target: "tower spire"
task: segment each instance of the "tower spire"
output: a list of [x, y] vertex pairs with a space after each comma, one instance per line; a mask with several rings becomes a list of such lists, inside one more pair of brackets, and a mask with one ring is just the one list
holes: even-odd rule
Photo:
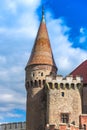
[[34, 65], [44, 65], [42, 64], [46, 65], [49, 65], [55, 68], [56, 71], [57, 69], [57, 68], [54, 60], [52, 51], [49, 38], [47, 29], [45, 20], [44, 15], [44, 8], [42, 5], [42, 20], [41, 20], [39, 28], [37, 34], [35, 42], [32, 50], [31, 55], [28, 62], [27, 66]]
[[44, 6], [42, 4], [42, 22], [45, 22], [45, 18], [44, 11]]

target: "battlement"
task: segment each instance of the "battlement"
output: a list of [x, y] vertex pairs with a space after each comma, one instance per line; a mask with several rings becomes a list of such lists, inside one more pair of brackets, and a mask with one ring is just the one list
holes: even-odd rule
[[26, 128], [26, 122], [14, 122], [16, 123], [12, 123], [0, 124], [0, 130], [25, 130]]
[[46, 76], [46, 80], [47, 86], [49, 89], [55, 89], [53, 88], [59, 89], [60, 88], [65, 89], [63, 88], [71, 89], [69, 88], [75, 89], [76, 88], [80, 89], [82, 85], [82, 78], [78, 76], [75, 78], [74, 79], [72, 75], [71, 75], [64, 78], [62, 77], [64, 76], [59, 75], [55, 77], [53, 76]]

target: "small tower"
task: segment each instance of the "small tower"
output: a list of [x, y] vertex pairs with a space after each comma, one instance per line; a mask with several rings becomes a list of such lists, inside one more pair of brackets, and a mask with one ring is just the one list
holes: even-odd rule
[[27, 97], [26, 116], [26, 130], [44, 130], [45, 124], [46, 126], [46, 107], [44, 91], [45, 77], [50, 74], [56, 75], [57, 71], [57, 68], [55, 64], [52, 52], [49, 38], [46, 26], [44, 15], [44, 11], [42, 8], [42, 17], [39, 28], [34, 45], [29, 60], [25, 69], [26, 73], [26, 77], [25, 81], [27, 93]]

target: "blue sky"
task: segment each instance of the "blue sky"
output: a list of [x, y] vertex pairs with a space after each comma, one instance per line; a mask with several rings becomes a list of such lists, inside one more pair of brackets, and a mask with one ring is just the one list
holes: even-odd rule
[[0, 1], [0, 123], [8, 122], [25, 121], [26, 117], [25, 118], [26, 102], [26, 91], [24, 85], [25, 75], [25, 71], [24, 69], [29, 58], [39, 25], [41, 17], [41, 7], [43, 3], [45, 7], [45, 12], [46, 22], [50, 39], [51, 44], [54, 56], [58, 69], [58, 74], [62, 74], [64, 76], [68, 74], [76, 67], [82, 62], [87, 59], [87, 5], [87, 1], [85, 0], [72, 0], [74, 1], [66, 0], [67, 1], [61, 0], [42, 0], [44, 1], [38, 0], [2, 0], [4, 1]]

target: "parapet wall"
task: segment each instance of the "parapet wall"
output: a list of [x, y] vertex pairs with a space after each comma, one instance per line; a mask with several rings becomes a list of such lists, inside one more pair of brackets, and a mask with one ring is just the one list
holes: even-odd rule
[[0, 124], [0, 130], [26, 130], [26, 122], [17, 122], [19, 123], [16, 122], [14, 123], [12, 123]]
[[78, 76], [76, 78], [72, 78], [74, 77], [70, 75], [71, 76], [66, 76], [68, 77], [64, 78], [61, 76], [55, 76], [57, 77], [50, 76], [46, 76], [46, 82], [48, 89], [52, 89], [56, 88], [56, 89], [60, 88], [65, 89], [63, 88], [71, 89], [69, 88], [75, 89], [76, 88], [80, 89], [82, 86], [82, 78]]

